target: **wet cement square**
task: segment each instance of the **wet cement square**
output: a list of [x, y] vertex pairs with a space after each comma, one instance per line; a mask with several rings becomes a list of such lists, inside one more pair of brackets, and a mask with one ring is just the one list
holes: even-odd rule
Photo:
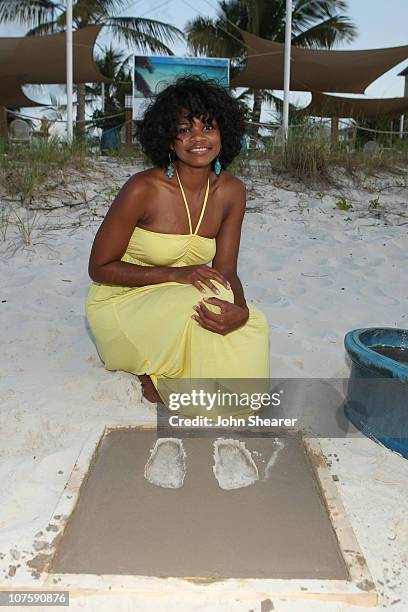
[[213, 473], [213, 438], [184, 438], [183, 443], [186, 453], [186, 474], [183, 486], [178, 489], [165, 489], [149, 483], [144, 477], [144, 467], [157, 438], [156, 432], [128, 428], [109, 431], [101, 441], [89, 471], [82, 484], [78, 500], [59, 543], [50, 568], [51, 573], [140, 575], [164, 577], [263, 578], [348, 579], [348, 573], [312, 467], [301, 439], [293, 434], [278, 438], [283, 445], [279, 445], [274, 438], [260, 438], [229, 435], [223, 437], [240, 439], [251, 452], [259, 470], [259, 480], [248, 487], [230, 490], [221, 489]]

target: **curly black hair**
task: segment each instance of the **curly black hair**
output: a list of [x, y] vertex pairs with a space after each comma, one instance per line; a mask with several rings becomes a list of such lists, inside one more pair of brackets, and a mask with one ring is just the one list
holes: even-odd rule
[[[215, 119], [219, 127], [221, 138], [221, 151], [219, 157], [222, 167], [226, 168], [239, 153], [241, 149], [241, 142], [245, 129], [244, 115], [238, 102], [226, 89], [213, 80], [191, 75], [179, 78], [172, 84], [159, 93], [149, 105], [137, 130], [137, 137], [140, 142], [144, 152], [156, 166], [165, 168], [169, 162], [169, 151], [177, 136], [177, 125], [181, 108], [188, 110], [188, 119], [198, 118], [210, 122]], [[216, 163], [213, 159], [212, 166]]]

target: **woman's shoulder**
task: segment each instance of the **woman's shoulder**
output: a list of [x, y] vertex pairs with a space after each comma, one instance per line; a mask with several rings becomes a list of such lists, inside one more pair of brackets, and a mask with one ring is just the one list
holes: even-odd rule
[[244, 181], [243, 181], [233, 174], [227, 170], [223, 170], [220, 175], [220, 177], [222, 181], [223, 186], [235, 189], [245, 189], [245, 185]]
[[245, 183], [240, 179], [226, 170], [224, 169], [219, 178], [223, 180], [220, 181], [220, 186], [222, 190], [229, 193], [238, 194], [245, 194], [246, 188]]

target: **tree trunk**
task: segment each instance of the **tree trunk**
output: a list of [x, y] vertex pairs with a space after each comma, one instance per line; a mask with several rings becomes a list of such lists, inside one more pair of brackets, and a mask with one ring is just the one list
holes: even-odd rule
[[[264, 90], [260, 89], [254, 89], [254, 100], [252, 112], [252, 121], [256, 124], [260, 122], [262, 103], [263, 98]], [[258, 132], [260, 125], [253, 125], [251, 131], [251, 135], [254, 137], [258, 137]]]
[[2, 106], [0, 106], [0, 137], [5, 139], [6, 141], [8, 138], [8, 129], [7, 116], [6, 107]]
[[339, 128], [339, 118], [337, 117], [332, 117], [331, 120], [331, 146], [332, 150], [337, 148], [339, 143], [339, 139], [338, 141], [339, 136], [338, 132]]
[[83, 137], [85, 133], [85, 85], [86, 84], [82, 83], [77, 85], [77, 102], [76, 125], [76, 132], [78, 137]]

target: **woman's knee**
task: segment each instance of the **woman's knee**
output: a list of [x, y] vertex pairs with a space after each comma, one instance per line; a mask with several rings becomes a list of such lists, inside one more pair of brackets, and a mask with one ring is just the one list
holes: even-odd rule
[[250, 315], [252, 319], [256, 322], [258, 326], [266, 331], [269, 331], [269, 322], [268, 318], [264, 312], [258, 308], [254, 306], [250, 305]]

